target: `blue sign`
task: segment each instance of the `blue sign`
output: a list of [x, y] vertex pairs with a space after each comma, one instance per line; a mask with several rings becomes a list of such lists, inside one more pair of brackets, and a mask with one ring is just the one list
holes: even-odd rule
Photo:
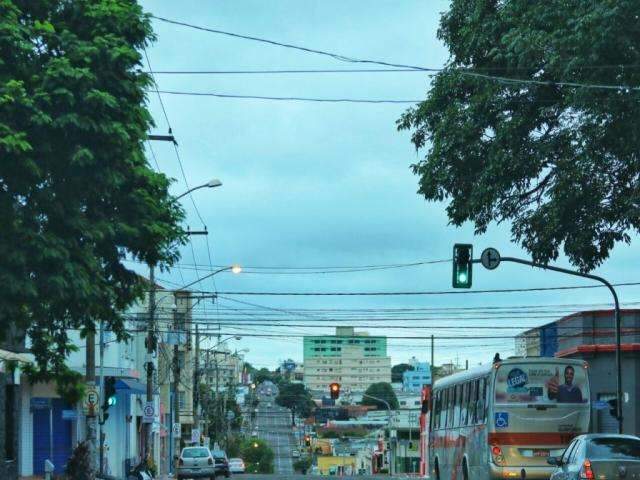
[[519, 368], [513, 368], [508, 374], [507, 381], [507, 385], [509, 389], [515, 389], [524, 387], [528, 382], [528, 375], [524, 371]]
[[33, 410], [39, 410], [50, 409], [51, 407], [51, 398], [39, 397], [32, 397], [30, 400], [30, 408]]
[[498, 428], [507, 428], [509, 425], [509, 413], [507, 412], [496, 412], [495, 415], [495, 427]]
[[601, 410], [609, 408], [611, 408], [611, 406], [608, 402], [604, 401], [597, 401], [593, 402], [593, 408], [597, 410]]
[[62, 410], [62, 419], [65, 420], [74, 420], [78, 418], [78, 413], [74, 410]]

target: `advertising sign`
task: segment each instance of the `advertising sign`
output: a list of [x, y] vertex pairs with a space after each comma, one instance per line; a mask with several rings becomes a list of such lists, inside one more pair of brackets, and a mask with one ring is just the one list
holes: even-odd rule
[[534, 403], [538, 404], [559, 403], [567, 403], [580, 404], [587, 403], [589, 398], [588, 383], [586, 369], [580, 365], [560, 365], [556, 363], [534, 363], [521, 365], [515, 364], [502, 365], [498, 370], [496, 379], [495, 394], [496, 403]]

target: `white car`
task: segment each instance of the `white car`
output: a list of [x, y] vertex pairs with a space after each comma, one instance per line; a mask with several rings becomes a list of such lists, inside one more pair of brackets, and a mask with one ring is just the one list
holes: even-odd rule
[[233, 458], [229, 460], [229, 469], [232, 474], [236, 474], [238, 473], [242, 474], [245, 473], [245, 465], [242, 459], [240, 458]]

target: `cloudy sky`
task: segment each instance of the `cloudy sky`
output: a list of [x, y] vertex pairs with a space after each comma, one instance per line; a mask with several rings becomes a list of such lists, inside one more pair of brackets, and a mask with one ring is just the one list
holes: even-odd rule
[[[508, 225], [493, 226], [486, 235], [474, 237], [471, 225], [458, 228], [448, 225], [443, 204], [427, 203], [416, 194], [417, 179], [408, 168], [425, 153], [415, 151], [406, 132], [396, 132], [395, 121], [409, 105], [294, 102], [169, 95], [161, 94], [165, 110], [178, 142], [184, 177], [173, 147], [156, 141], [152, 147], [160, 169], [175, 180], [172, 191], [177, 195], [192, 187], [218, 177], [223, 187], [198, 191], [183, 200], [190, 229], [208, 228], [209, 237], [195, 236], [183, 250], [179, 267], [158, 275], [167, 289], [185, 285], [221, 266], [237, 263], [245, 267], [243, 274], [222, 273], [195, 286], [198, 290], [222, 292], [216, 304], [203, 300], [194, 311], [194, 318], [209, 332], [219, 328], [223, 335], [244, 335], [241, 340], [230, 342], [233, 349], [250, 349], [247, 359], [258, 366], [272, 367], [285, 358], [302, 359], [302, 335], [328, 333], [334, 325], [360, 325], [359, 329], [396, 338], [389, 339], [389, 353], [395, 363], [414, 355], [426, 359], [430, 354], [428, 337], [434, 334], [436, 363], [468, 360], [471, 364], [492, 359], [494, 353], [512, 354], [515, 342], [510, 338], [526, 327], [543, 324], [571, 312], [611, 301], [606, 289], [560, 290], [533, 292], [374, 296], [268, 296], [240, 295], [233, 292], [366, 292], [451, 291], [451, 265], [444, 263], [335, 272], [336, 268], [394, 265], [450, 259], [453, 243], [473, 243], [477, 255], [487, 246], [496, 247], [503, 255], [526, 256], [510, 239]], [[437, 38], [438, 18], [449, 2], [437, 0], [328, 0], [316, 1], [272, 0], [180, 1], [142, 1], [144, 8], [157, 16], [201, 26], [354, 57], [438, 68], [445, 64], [449, 53]], [[424, 72], [356, 73], [182, 75], [159, 73], [156, 77], [160, 90], [258, 96], [411, 100], [425, 98], [430, 79]], [[372, 68], [313, 54], [154, 21], [157, 42], [147, 50], [154, 71], [211, 71]], [[495, 272], [474, 268], [474, 290], [587, 285], [591, 282], [505, 263]], [[635, 282], [639, 243], [618, 247], [610, 260], [596, 272], [615, 282]], [[150, 107], [157, 124], [155, 133], [166, 133], [168, 126], [156, 94], [149, 94]], [[619, 288], [622, 303], [631, 304], [639, 298], [637, 286]]]

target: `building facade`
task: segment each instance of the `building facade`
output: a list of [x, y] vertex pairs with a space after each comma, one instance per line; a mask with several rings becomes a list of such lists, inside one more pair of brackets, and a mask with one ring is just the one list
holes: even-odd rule
[[[589, 374], [592, 406], [591, 432], [617, 432], [617, 421], [610, 411], [610, 402], [616, 398], [615, 327], [613, 310], [598, 310], [578, 312], [537, 328], [526, 331], [516, 339], [516, 347], [526, 344], [527, 348], [518, 352], [523, 356], [528, 355], [582, 359], [589, 364]], [[636, 380], [640, 375], [640, 310], [621, 310], [621, 362], [623, 398], [622, 409], [624, 433], [636, 434], [640, 429], [640, 385]]]
[[423, 387], [432, 383], [431, 372], [431, 365], [427, 362], [421, 362], [414, 357], [408, 362], [414, 369], [403, 372], [403, 384], [402, 389], [406, 392], [411, 392], [420, 393]]
[[372, 383], [386, 382], [391, 383], [391, 360], [387, 353], [387, 338], [382, 336], [370, 336], [365, 332], [355, 332], [353, 327], [336, 327], [336, 335], [305, 337], [303, 345], [304, 349], [304, 385], [313, 392], [322, 393], [327, 393], [329, 384], [335, 382], [340, 383], [343, 392], [364, 392]]

